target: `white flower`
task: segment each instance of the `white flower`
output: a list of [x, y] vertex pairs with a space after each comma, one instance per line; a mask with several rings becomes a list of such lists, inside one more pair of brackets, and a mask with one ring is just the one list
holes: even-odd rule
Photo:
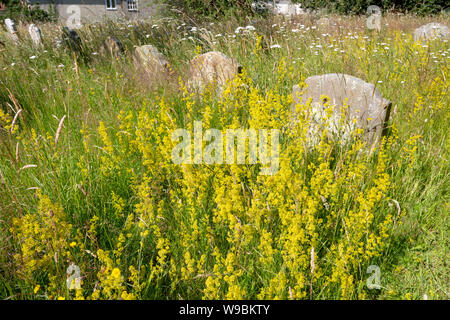
[[32, 55], [34, 56], [32, 56], [28, 58], [32, 60], [36, 59], [36, 56]]
[[147, 33], [146, 38], [149, 38], [151, 36], [148, 34]]
[[97, 52], [93, 52], [92, 55], [98, 55], [98, 53]]
[[256, 30], [254, 26], [250, 25], [249, 25], [244, 28], [247, 30], [252, 31]]
[[237, 27], [235, 30], [235, 34], [238, 34], [241, 30], [245, 29], [241, 27]]
[[278, 44], [275, 44], [270, 46], [271, 49], [276, 48], [280, 48], [282, 47]]
[[64, 68], [64, 65], [63, 64], [59, 64], [58, 67], [59, 68]]
[[12, 68], [15, 64], [14, 61], [13, 63], [11, 63]]

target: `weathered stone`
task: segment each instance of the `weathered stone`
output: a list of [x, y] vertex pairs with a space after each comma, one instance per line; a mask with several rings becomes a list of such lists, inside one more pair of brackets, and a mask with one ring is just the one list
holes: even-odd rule
[[116, 57], [123, 53], [124, 49], [122, 44], [117, 38], [113, 37], [108, 37], [103, 43], [100, 49], [100, 54], [104, 56], [108, 55], [112, 57]]
[[76, 31], [67, 27], [63, 27], [62, 32], [62, 37], [67, 46], [73, 51], [77, 53], [81, 53], [82, 49], [82, 42], [80, 37]]
[[414, 32], [414, 40], [421, 40], [419, 39], [427, 40], [442, 39], [446, 39], [450, 38], [450, 34], [449, 29], [448, 27], [442, 24], [438, 23], [430, 23], [417, 28]]
[[[370, 146], [380, 140], [381, 136], [389, 117], [391, 102], [383, 97], [379, 91], [375, 86], [360, 79], [349, 75], [332, 73], [334, 74], [317, 75], [310, 77], [305, 80], [307, 87], [303, 89], [304, 93], [301, 95], [302, 89], [295, 85], [293, 88], [293, 95], [294, 105], [301, 104], [305, 105], [311, 97], [311, 108], [307, 111], [307, 115], [311, 122], [309, 137], [314, 143], [314, 139], [318, 138], [317, 134], [321, 128], [326, 127], [331, 134], [338, 134], [341, 140], [345, 140], [349, 138], [350, 132], [356, 128], [361, 128], [365, 130], [366, 140]], [[331, 117], [327, 123], [323, 123], [323, 119], [325, 115], [325, 108], [323, 104], [327, 102], [333, 107], [333, 112]], [[340, 122], [341, 113], [345, 114], [345, 121]], [[342, 107], [346, 103], [348, 106], [343, 113]], [[325, 102], [323, 95], [327, 97]]]
[[241, 68], [235, 60], [230, 58], [221, 52], [211, 51], [194, 57], [190, 62], [190, 67], [188, 85], [189, 88], [203, 91], [204, 87], [208, 85], [216, 85], [219, 90], [226, 86], [227, 82], [231, 80], [239, 73]]
[[28, 30], [29, 33], [34, 45], [36, 46], [40, 46], [42, 43], [42, 38], [40, 30], [35, 24], [30, 24]]
[[19, 40], [17, 34], [16, 26], [15, 25], [14, 21], [9, 18], [7, 18], [4, 20], [6, 29], [7, 29], [9, 38], [15, 42]]
[[145, 45], [136, 47], [133, 56], [134, 61], [137, 66], [144, 69], [144, 71], [149, 72], [154, 72], [156, 73], [161, 72], [165, 73], [169, 71], [169, 63], [164, 55], [159, 52], [157, 48], [152, 45]]

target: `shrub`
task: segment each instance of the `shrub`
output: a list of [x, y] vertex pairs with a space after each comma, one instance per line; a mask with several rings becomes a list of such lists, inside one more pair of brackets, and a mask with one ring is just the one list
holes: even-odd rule
[[333, 1], [325, 0], [298, 0], [294, 2], [301, 3], [306, 8], [316, 9], [325, 8], [340, 13], [353, 13], [355, 14], [364, 13], [369, 5], [376, 5], [385, 10], [393, 9], [393, 10], [413, 12], [423, 14], [427, 14], [438, 13], [449, 8], [448, 2], [444, 0], [425, 0], [421, 1], [415, 0], [359, 0], [331, 0]]
[[252, 12], [251, 6], [252, 0], [237, 0], [233, 1], [227, 0], [189, 0], [185, 1], [181, 0], [163, 0], [163, 2], [176, 8], [186, 14], [190, 16], [203, 17], [215, 17], [222, 16], [234, 11], [239, 11], [240, 13], [249, 14]]
[[2, 16], [0, 16], [0, 20], [4, 20], [6, 18], [10, 18], [16, 20], [31, 22], [42, 21], [50, 21], [54, 20], [53, 15], [44, 10], [40, 9], [39, 5], [24, 5], [24, 3], [19, 0], [7, 0], [3, 2], [6, 6], [5, 14]]

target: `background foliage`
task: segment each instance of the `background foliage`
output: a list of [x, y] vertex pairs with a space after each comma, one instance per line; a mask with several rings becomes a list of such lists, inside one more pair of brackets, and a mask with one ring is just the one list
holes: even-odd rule
[[17, 21], [24, 21], [28, 22], [35, 21], [51, 21], [55, 19], [53, 14], [39, 8], [38, 5], [29, 5], [22, 1], [18, 0], [2, 0], [1, 2], [6, 5], [6, 9], [3, 15], [0, 15], [0, 21], [2, 21], [6, 18], [10, 18]]
[[449, 3], [445, 0], [330, 0], [297, 0], [296, 2], [301, 3], [306, 8], [318, 9], [323, 8], [327, 8], [333, 11], [346, 14], [351, 13], [361, 14], [366, 12], [368, 6], [373, 5], [379, 6], [383, 11], [388, 10], [405, 11], [425, 14], [438, 13], [449, 8]]
[[[303, 8], [318, 9], [326, 9], [333, 12], [344, 14], [361, 14], [366, 12], [368, 6], [373, 5], [379, 6], [383, 11], [390, 10], [405, 12], [412, 12], [420, 14], [435, 14], [449, 9], [449, 3], [445, 0], [330, 0], [293, 0], [292, 2], [302, 4]], [[216, 16], [227, 14], [234, 11], [244, 12], [250, 15], [254, 13], [251, 7], [252, 2], [266, 2], [273, 3], [273, 1], [265, 1], [243, 0], [232, 1], [228, 0], [162, 0], [166, 3], [175, 7], [189, 15], [200, 16]]]

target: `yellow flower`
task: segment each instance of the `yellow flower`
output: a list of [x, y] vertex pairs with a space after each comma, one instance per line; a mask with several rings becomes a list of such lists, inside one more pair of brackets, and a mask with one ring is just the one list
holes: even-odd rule
[[40, 289], [40, 285], [36, 285], [34, 289], [34, 293], [36, 294], [39, 290]]

